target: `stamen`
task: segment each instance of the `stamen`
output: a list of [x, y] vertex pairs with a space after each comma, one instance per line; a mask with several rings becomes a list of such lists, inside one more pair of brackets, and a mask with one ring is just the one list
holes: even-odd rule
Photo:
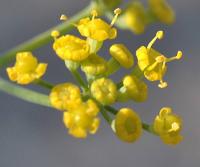
[[120, 8], [118, 8], [114, 10], [114, 14], [115, 14], [114, 18], [113, 18], [111, 23], [110, 26], [112, 27], [116, 21], [119, 15], [120, 13], [121, 15], [121, 11], [122, 12]]
[[65, 15], [63, 13], [60, 17], [61, 22], [62, 21], [65, 21], [69, 18]]
[[174, 132], [179, 130], [180, 129], [180, 125], [176, 122], [172, 123], [171, 127], [172, 126], [170, 130], [168, 131], [170, 132], [174, 131]]
[[158, 31], [156, 34], [156, 35], [149, 43], [147, 47], [149, 49], [150, 49], [157, 39], [162, 39], [164, 35], [164, 32], [162, 31]]
[[162, 80], [160, 80], [160, 84], [158, 84], [158, 87], [162, 89], [167, 87], [168, 86], [167, 82], [165, 82]]
[[92, 19], [93, 21], [95, 18], [96, 16], [97, 18], [98, 14], [97, 9], [96, 11], [95, 9], [91, 11]]
[[60, 32], [56, 30], [54, 30], [51, 32], [51, 35], [54, 39], [55, 41], [57, 38], [60, 34]]
[[167, 59], [166, 62], [170, 62], [174, 60], [178, 60], [182, 58], [182, 51], [178, 51], [176, 56], [172, 57]]

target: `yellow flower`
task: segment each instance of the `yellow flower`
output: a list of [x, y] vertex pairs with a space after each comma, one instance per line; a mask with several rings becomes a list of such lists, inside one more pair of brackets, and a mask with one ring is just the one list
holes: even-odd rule
[[65, 125], [69, 130], [69, 134], [77, 138], [85, 138], [87, 137], [87, 133], [89, 130], [89, 133], [94, 134], [95, 134], [98, 129], [100, 122], [99, 118], [96, 117], [99, 111], [99, 109], [95, 103], [91, 100], [89, 99], [88, 101], [79, 105], [78, 105], [67, 112], [64, 112], [63, 117], [63, 121]]
[[128, 75], [124, 77], [123, 82], [123, 86], [124, 87], [120, 88], [120, 92], [126, 96], [128, 96], [126, 97], [132, 99], [136, 102], [143, 102], [147, 99], [148, 93], [148, 88], [146, 84], [135, 76], [133, 75]]
[[64, 84], [59, 84], [54, 87], [51, 91], [49, 96], [50, 100], [52, 106], [57, 109], [60, 110], [65, 111], [63, 110], [68, 110], [74, 107], [75, 106], [79, 105], [81, 102], [81, 96], [80, 89], [76, 86], [70, 83], [62, 83]]
[[172, 113], [172, 109], [167, 107], [165, 107], [161, 109], [159, 115], [157, 115], [154, 121], [153, 126], [155, 132], [159, 135], [160, 135], [161, 140], [166, 144], [176, 144], [180, 143], [183, 137], [180, 134], [181, 128], [182, 130], [182, 121], [180, 117]]
[[128, 5], [127, 9], [125, 11], [124, 15], [125, 23], [126, 23], [128, 28], [134, 32], [136, 34], [140, 34], [144, 32], [147, 24], [146, 15], [145, 10], [142, 4], [140, 3], [142, 2], [133, 2], [132, 3]]
[[92, 82], [91, 89], [91, 93], [94, 98], [98, 101], [104, 105], [113, 104], [115, 102], [117, 95], [117, 88], [115, 84], [112, 80], [105, 78], [99, 78], [101, 79], [96, 79], [96, 80]]
[[142, 124], [140, 118], [137, 113], [132, 110], [133, 109], [127, 108], [122, 108], [117, 114], [115, 119], [113, 123], [114, 123], [114, 129], [116, 134], [122, 141], [129, 142], [134, 142], [137, 140], [138, 140], [142, 133]]
[[90, 75], [94, 75], [94, 76], [102, 74], [106, 71], [107, 67], [107, 64], [105, 60], [97, 55], [93, 54], [94, 55], [91, 55], [87, 58], [89, 59], [84, 60], [81, 64], [81, 65], [82, 72], [83, 70], [86, 74]]
[[127, 68], [131, 68], [133, 66], [134, 62], [133, 56], [132, 54], [125, 45], [121, 44], [113, 44], [110, 48], [110, 53], [112, 56], [122, 67]]
[[175, 15], [173, 10], [170, 6], [166, 1], [167, 0], [149, 0], [149, 5], [151, 10], [160, 22], [167, 24], [172, 24], [175, 20]]
[[58, 56], [62, 59], [65, 60], [78, 61], [78, 62], [83, 60], [87, 58], [89, 55], [89, 46], [86, 41], [72, 35], [66, 35], [55, 39], [55, 41], [53, 45], [53, 48]]
[[9, 67], [6, 69], [10, 80], [11, 80], [18, 83], [19, 84], [28, 84], [39, 78], [43, 76], [46, 71], [47, 65], [48, 64], [42, 63], [38, 63], [38, 62], [37, 58], [33, 56], [31, 52], [18, 52], [16, 56], [16, 62], [14, 66], [15, 67]]
[[174, 60], [178, 60], [181, 59], [182, 55], [182, 51], [178, 51], [176, 56], [169, 58], [165, 57], [164, 55], [152, 48], [152, 46], [155, 42], [158, 39], [162, 39], [163, 37], [163, 31], [158, 31], [156, 35], [148, 45], [147, 47], [143, 46], [142, 46], [136, 51], [136, 55], [138, 60], [138, 65], [140, 69], [140, 70], [144, 72], [144, 76], [150, 81], [155, 81], [159, 80], [161, 84], [157, 85], [161, 88], [163, 88], [167, 87], [167, 82], [164, 82], [163, 79], [167, 69], [166, 63], [170, 62]]
[[113, 25], [117, 18], [117, 17], [121, 12], [121, 10], [120, 9], [116, 9], [115, 12], [115, 16], [111, 24], [110, 25], [106, 23], [106, 22], [99, 18], [95, 18], [98, 14], [97, 15], [97, 11], [93, 10], [92, 13], [92, 19], [89, 18], [89, 17], [81, 19], [77, 25], [78, 30], [82, 36], [88, 37], [98, 41], [103, 41], [107, 39], [114, 39], [117, 35], [117, 30], [114, 28], [112, 28]]

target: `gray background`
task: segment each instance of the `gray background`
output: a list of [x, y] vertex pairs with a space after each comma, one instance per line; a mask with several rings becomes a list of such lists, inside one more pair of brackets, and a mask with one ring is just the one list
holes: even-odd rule
[[[183, 142], [175, 147], [170, 147], [162, 144], [159, 138], [145, 132], [140, 140], [133, 144], [129, 144], [123, 143], [117, 139], [104, 121], [102, 121], [101, 126], [97, 134], [89, 137], [85, 140], [81, 140], [75, 139], [68, 135], [67, 131], [62, 123], [62, 114], [52, 109], [28, 103], [17, 99], [0, 92], [0, 167], [40, 167], [101, 167], [105, 166], [110, 167], [134, 167], [155, 167], [159, 166], [166, 167], [198, 167], [200, 159], [200, 96], [200, 91], [199, 87], [200, 81], [199, 73], [200, 49], [199, 43], [200, 35], [200, 24], [199, 20], [200, 12], [199, 8], [200, 4], [200, 0], [169, 0], [177, 13], [177, 21], [173, 26], [169, 27], [158, 24], [150, 26], [144, 34], [140, 36], [134, 36], [129, 31], [121, 32], [115, 41], [120, 42], [124, 42], [134, 52], [140, 45], [148, 43], [158, 29], [163, 29], [167, 31], [164, 40], [157, 42], [155, 47], [167, 55], [174, 55], [178, 49], [182, 49], [184, 54], [183, 60], [179, 62], [174, 62], [169, 65], [169, 70], [165, 78], [169, 82], [169, 86], [166, 90], [161, 90], [157, 88], [156, 84], [149, 84], [150, 91], [149, 95], [149, 99], [146, 103], [142, 104], [129, 103], [128, 105], [138, 111], [143, 120], [147, 122], [151, 122], [154, 116], [162, 106], [172, 106], [175, 112], [183, 117], [184, 121], [184, 128], [183, 133], [185, 137]], [[63, 13], [71, 16], [88, 4], [89, 0], [0, 0], [0, 53], [59, 23], [58, 17]], [[52, 50], [50, 44], [35, 52], [40, 58], [43, 61], [49, 62], [49, 66], [48, 73], [45, 77], [51, 82], [56, 83], [67, 81], [72, 81], [70, 74], [66, 71], [64, 65], [55, 55]], [[107, 51], [106, 49], [101, 54], [106, 55]], [[118, 73], [120, 77], [123, 73]], [[37, 88], [33, 89], [42, 90]]]

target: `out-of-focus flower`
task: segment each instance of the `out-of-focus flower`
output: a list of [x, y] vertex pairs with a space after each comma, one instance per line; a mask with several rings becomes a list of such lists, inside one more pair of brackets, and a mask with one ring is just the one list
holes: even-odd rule
[[20, 84], [28, 84], [39, 78], [43, 76], [46, 71], [47, 65], [46, 63], [38, 63], [38, 61], [36, 57], [35, 58], [31, 52], [18, 52], [16, 56], [16, 61], [14, 66], [12, 67], [8, 67], [7, 69], [7, 73], [9, 77], [9, 79]]
[[55, 86], [51, 91], [49, 97], [50, 101], [52, 106], [57, 109], [62, 111], [69, 110], [75, 106], [78, 106], [81, 102], [81, 95], [80, 90], [76, 85], [69, 83], [63, 83]]
[[63, 121], [65, 125], [69, 130], [69, 134], [77, 138], [86, 138], [87, 136], [87, 132], [88, 132], [92, 134], [96, 133], [97, 130], [99, 126], [100, 122], [99, 118], [96, 117], [99, 111], [99, 109], [95, 103], [95, 102], [89, 99], [87, 102], [83, 103], [80, 104], [66, 112], [64, 112], [63, 117]]
[[113, 103], [115, 102], [117, 95], [117, 88], [115, 84], [112, 80], [105, 78], [99, 78], [92, 82], [91, 87], [91, 93], [92, 95], [96, 100], [104, 105], [114, 104]]
[[115, 119], [113, 122], [114, 125], [112, 126], [115, 128], [113, 128], [116, 134], [122, 141], [129, 142], [134, 142], [137, 140], [138, 140], [142, 133], [142, 124], [140, 118], [137, 113], [132, 110], [133, 109], [127, 108], [122, 108], [117, 114]]
[[146, 13], [145, 9], [141, 2], [137, 1], [130, 3], [126, 9], [125, 8], [124, 15], [121, 17], [124, 17], [124, 20], [127, 25], [128, 28], [136, 34], [140, 34], [144, 32], [147, 24]]
[[[90, 48], [87, 42], [86, 41], [72, 35], [66, 35], [55, 39], [55, 41], [53, 45], [53, 48], [58, 56], [62, 59], [64, 60], [77, 61], [77, 62], [81, 61], [85, 59], [89, 56], [89, 52]], [[54, 32], [55, 34], [53, 35], [58, 35]]]
[[172, 109], [168, 107], [165, 107], [161, 109], [159, 115], [157, 115], [154, 121], [153, 126], [154, 130], [160, 137], [162, 141], [166, 144], [173, 144], [173, 145], [177, 144], [181, 142], [183, 138], [180, 134], [180, 132], [182, 128], [182, 121], [180, 117], [172, 113]]
[[169, 4], [168, 4], [166, 0], [149, 0], [149, 5], [151, 10], [157, 19], [161, 22], [165, 24], [170, 24], [174, 23], [175, 19], [175, 15], [173, 10]]
[[155, 42], [158, 39], [162, 39], [163, 37], [163, 31], [158, 31], [156, 34], [156, 35], [148, 45], [147, 47], [143, 46], [142, 46], [136, 51], [136, 55], [138, 60], [138, 65], [141, 71], [142, 70], [144, 72], [144, 76], [150, 81], [155, 81], [159, 80], [161, 84], [157, 85], [161, 88], [163, 88], [167, 87], [167, 82], [164, 82], [163, 79], [167, 69], [166, 63], [170, 62], [174, 60], [178, 60], [181, 59], [182, 55], [182, 51], [178, 51], [176, 56], [169, 58], [166, 57], [162, 54], [156, 50], [152, 48], [152, 46]]
[[115, 15], [110, 25], [101, 19], [100, 18], [96, 18], [98, 14], [96, 10], [93, 10], [92, 13], [92, 19], [89, 18], [89, 17], [81, 19], [77, 25], [78, 30], [82, 36], [88, 37], [98, 41], [103, 41], [107, 39], [114, 39], [117, 35], [117, 30], [114, 28], [112, 28], [118, 16], [121, 12], [120, 8], [115, 10]]

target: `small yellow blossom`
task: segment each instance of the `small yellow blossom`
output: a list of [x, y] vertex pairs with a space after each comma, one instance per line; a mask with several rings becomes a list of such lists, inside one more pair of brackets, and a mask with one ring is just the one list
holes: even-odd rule
[[62, 36], [56, 39], [55, 40], [54, 45], [53, 43], [53, 48], [58, 56], [62, 59], [65, 60], [77, 61], [81, 61], [85, 59], [89, 56], [89, 46], [86, 41], [72, 35], [64, 35], [66, 36]]
[[182, 128], [182, 121], [180, 117], [172, 113], [172, 109], [167, 107], [165, 107], [161, 109], [159, 115], [157, 115], [154, 121], [153, 126], [154, 130], [160, 137], [162, 141], [166, 144], [170, 144], [174, 145], [179, 143], [181, 142], [183, 138], [180, 134], [180, 132]]
[[14, 66], [15, 67], [9, 67], [6, 69], [10, 80], [11, 80], [18, 83], [19, 84], [28, 84], [39, 78], [43, 76], [46, 71], [47, 65], [48, 64], [42, 63], [38, 63], [38, 61], [36, 57], [35, 58], [31, 52], [18, 52], [16, 56], [16, 62]]
[[110, 48], [110, 53], [115, 60], [123, 67], [126, 68], [131, 68], [133, 66], [134, 62], [133, 56], [132, 54], [125, 45], [121, 44], [113, 44]]
[[132, 3], [128, 5], [127, 9], [125, 10], [124, 17], [125, 23], [126, 23], [128, 28], [131, 30], [136, 34], [140, 34], [144, 32], [146, 27], [147, 23], [146, 15], [144, 7], [141, 3], [142, 2], [135, 1], [137, 2], [132, 2]]
[[128, 75], [124, 77], [123, 82], [123, 87], [120, 89], [122, 93], [126, 95], [129, 98], [135, 101], [136, 102], [143, 102], [147, 99], [148, 93], [148, 88], [146, 84], [135, 76], [133, 75]]
[[56, 30], [54, 30], [51, 32], [51, 36], [56, 40], [56, 38], [60, 36], [60, 32]]
[[117, 88], [115, 84], [112, 80], [105, 78], [99, 78], [101, 79], [96, 79], [96, 80], [92, 82], [91, 89], [91, 93], [94, 98], [98, 101], [104, 105], [114, 104], [113, 103], [115, 102], [117, 95]]
[[97, 55], [93, 54], [94, 55], [90, 55], [88, 59], [84, 60], [81, 64], [81, 65], [82, 72], [83, 70], [86, 74], [96, 76], [101, 74], [105, 72], [107, 68], [107, 64], [105, 60]]
[[106, 22], [99, 18], [94, 18], [98, 15], [97, 11], [93, 10], [91, 13], [92, 15], [92, 19], [89, 18], [89, 17], [81, 19], [77, 25], [78, 30], [82, 36], [88, 37], [98, 41], [103, 41], [107, 39], [112, 39], [116, 38], [117, 34], [117, 30], [114, 28], [112, 28], [113, 25], [117, 18], [117, 17], [121, 12], [120, 8], [119, 10], [118, 8], [116, 11], [115, 9], [115, 16], [113, 19], [113, 20], [110, 25], [106, 23]]
[[117, 114], [115, 119], [113, 123], [114, 123], [114, 129], [116, 134], [122, 141], [129, 142], [134, 142], [137, 140], [138, 140], [142, 133], [142, 125], [141, 120], [137, 113], [132, 110], [133, 109], [127, 108], [122, 108]]
[[70, 83], [63, 83], [55, 86], [51, 91], [49, 97], [50, 101], [52, 106], [57, 109], [62, 111], [71, 109], [72, 108], [75, 106], [79, 105], [81, 102], [81, 96], [80, 89], [76, 86]]
[[156, 35], [148, 45], [147, 47], [143, 46], [142, 46], [136, 51], [136, 55], [138, 60], [138, 65], [140, 69], [140, 70], [144, 72], [144, 76], [150, 81], [155, 81], [159, 80], [161, 84], [157, 85], [161, 88], [163, 88], [167, 87], [167, 82], [164, 82], [163, 79], [167, 69], [166, 63], [170, 62], [174, 60], [178, 60], [181, 59], [182, 55], [182, 51], [178, 51], [176, 56], [169, 58], [165, 57], [164, 55], [152, 48], [152, 46], [155, 42], [158, 39], [162, 39], [164, 34], [163, 31], [158, 31], [156, 34]]
[[63, 121], [65, 125], [69, 130], [69, 134], [77, 138], [85, 138], [87, 137], [87, 133], [89, 130], [89, 133], [94, 134], [95, 134], [98, 129], [100, 122], [99, 118], [96, 117], [99, 111], [99, 109], [95, 103], [95, 102], [89, 99], [88, 101], [79, 105], [66, 112], [64, 112], [63, 119]]
[[159, 21], [166, 24], [170, 24], [174, 23], [175, 19], [175, 15], [173, 10], [169, 4], [168, 4], [166, 0], [149, 0], [149, 5], [151, 10]]

